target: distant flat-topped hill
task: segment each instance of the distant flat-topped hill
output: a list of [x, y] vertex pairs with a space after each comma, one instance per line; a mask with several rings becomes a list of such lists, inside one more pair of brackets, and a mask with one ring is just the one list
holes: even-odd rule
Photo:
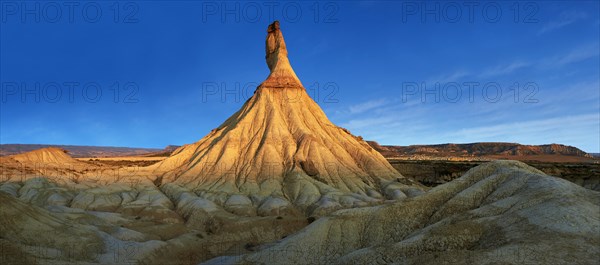
[[506, 159], [525, 161], [556, 162], [594, 162], [595, 160], [593, 156], [575, 147], [559, 144], [533, 145], [524, 145], [516, 143], [492, 142], [486, 142], [462, 144], [455, 144], [419, 145], [401, 146], [381, 145], [373, 141], [369, 141], [368, 143], [387, 158], [404, 158], [418, 160], [483, 160]]
[[50, 147], [57, 147], [66, 150], [73, 157], [103, 157], [126, 156], [133, 156], [153, 154], [168, 150], [163, 149], [147, 148], [116, 147], [104, 146], [88, 146], [66, 145], [57, 145], [35, 144], [0, 144], [0, 156], [3, 156], [19, 154], [39, 149]]

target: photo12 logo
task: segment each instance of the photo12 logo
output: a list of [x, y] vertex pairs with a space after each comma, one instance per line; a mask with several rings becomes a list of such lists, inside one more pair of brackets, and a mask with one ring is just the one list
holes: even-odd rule
[[109, 1], [4, 1], [0, 1], [0, 21], [3, 23], [67, 23], [71, 24], [78, 23], [96, 23], [104, 20], [122, 24], [139, 23], [139, 16], [140, 6], [135, 2]]
[[540, 101], [535, 97], [539, 91], [539, 86], [534, 82], [527, 82], [523, 84], [515, 82], [510, 86], [502, 87], [501, 83], [495, 82], [455, 82], [427, 84], [426, 82], [402, 82], [401, 93], [402, 103], [407, 103], [411, 98], [420, 100], [421, 103], [438, 103], [442, 102], [451, 103], [455, 103], [467, 99], [469, 103], [474, 103], [478, 97], [489, 103], [495, 103], [512, 96], [514, 103], [537, 103]]
[[216, 21], [222, 23], [269, 23], [275, 20], [279, 20], [282, 22], [293, 23], [298, 22], [303, 19], [309, 20], [315, 23], [339, 23], [338, 14], [340, 7], [337, 2], [326, 2], [316, 1], [312, 2], [300, 1], [273, 1], [259, 2], [251, 1], [247, 2], [243, 1], [203, 1], [201, 5], [202, 11], [202, 21], [203, 23]]
[[[254, 92], [261, 83], [251, 82], [244, 83], [238, 82], [203, 82], [201, 89], [201, 103], [213, 102], [228, 103], [228, 102], [237, 103], [244, 102], [254, 95]], [[339, 103], [338, 94], [340, 89], [337, 83], [333, 82], [312, 82], [303, 90], [285, 90], [285, 101], [289, 103], [298, 102], [302, 96], [302, 93], [307, 93], [316, 103], [331, 104]]]
[[401, 5], [401, 14], [402, 22], [404, 23], [417, 21], [421, 23], [457, 23], [461, 22], [476, 23], [482, 22], [487, 23], [496, 23], [504, 19], [509, 19], [515, 23], [538, 23], [537, 13], [540, 9], [538, 3], [518, 1], [511, 2], [507, 1], [409, 1], [404, 1]]
[[74, 103], [77, 101], [82, 101], [88, 103], [96, 103], [103, 99], [107, 99], [111, 100], [115, 103], [139, 103], [139, 86], [134, 82], [121, 82], [117, 81], [104, 83], [96, 82], [77, 82], [73, 81], [61, 82], [2, 82], [0, 87], [1, 91], [1, 103], [13, 102], [28, 103], [57, 103], [61, 102]]

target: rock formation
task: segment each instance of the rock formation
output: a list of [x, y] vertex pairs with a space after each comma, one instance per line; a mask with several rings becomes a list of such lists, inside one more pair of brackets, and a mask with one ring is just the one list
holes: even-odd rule
[[360, 138], [333, 124], [314, 101], [309, 97], [293, 70], [287, 57], [288, 51], [277, 21], [269, 26], [266, 42], [266, 60], [271, 73], [240, 110], [198, 142], [181, 147], [166, 159], [150, 168], [154, 174], [161, 176], [163, 182], [172, 182], [190, 188], [198, 193], [203, 192], [207, 198], [217, 196], [215, 192], [241, 195], [223, 200], [239, 206], [253, 204], [255, 208], [274, 201], [288, 201], [305, 209], [315, 204], [323, 206], [351, 205], [385, 197], [395, 199], [418, 194], [418, 189], [411, 186], [411, 182], [403, 177], [376, 151]]
[[270, 25], [267, 30], [266, 47], [266, 61], [270, 71], [270, 74], [267, 79], [263, 82], [261, 86], [273, 88], [302, 88], [303, 86], [293, 70], [288, 59], [288, 53], [282, 32], [281, 33], [279, 22], [276, 21]]

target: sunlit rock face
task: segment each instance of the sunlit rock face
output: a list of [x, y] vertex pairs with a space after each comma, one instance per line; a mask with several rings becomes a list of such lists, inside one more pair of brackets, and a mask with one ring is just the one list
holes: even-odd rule
[[359, 137], [332, 123], [317, 104], [309, 96], [291, 67], [285, 42], [278, 21], [268, 26], [266, 42], [266, 61], [271, 73], [240, 110], [198, 142], [181, 147], [168, 158], [152, 167], [154, 174], [163, 176], [163, 182], [172, 182], [223, 202], [226, 208], [238, 213], [249, 212], [240, 208], [251, 208], [252, 213], [266, 214], [287, 211], [289, 205], [297, 206], [308, 215], [380, 201], [384, 198], [391, 199], [405, 198], [409, 194], [418, 194], [419, 188], [399, 174], [382, 156]]
[[271, 87], [290, 88], [302, 87], [302, 85], [292, 68], [288, 58], [288, 53], [282, 31], [281, 33], [279, 22], [275, 20], [268, 28], [267, 32], [268, 32], [266, 40], [266, 61], [270, 71], [269, 77], [263, 82], [261, 86]]

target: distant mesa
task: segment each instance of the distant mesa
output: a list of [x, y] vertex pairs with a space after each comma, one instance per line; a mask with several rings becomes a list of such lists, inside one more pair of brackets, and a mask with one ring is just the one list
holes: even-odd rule
[[157, 152], [153, 152], [145, 154], [142, 156], [151, 157], [167, 157], [171, 155], [174, 152], [182, 146], [174, 145], [169, 145], [164, 148], [164, 149]]
[[524, 145], [515, 143], [489, 142], [462, 144], [413, 145], [407, 146], [383, 146], [378, 143], [373, 141], [367, 142], [374, 148], [388, 158], [400, 157], [440, 158], [450, 158], [457, 159], [466, 158], [510, 159], [526, 161], [533, 160], [544, 162], [588, 162], [592, 160], [593, 156], [575, 147], [558, 144], [536, 145]]
[[170, 145], [166, 146], [163, 150], [168, 152], [172, 152], [181, 147], [182, 146], [174, 145]]

